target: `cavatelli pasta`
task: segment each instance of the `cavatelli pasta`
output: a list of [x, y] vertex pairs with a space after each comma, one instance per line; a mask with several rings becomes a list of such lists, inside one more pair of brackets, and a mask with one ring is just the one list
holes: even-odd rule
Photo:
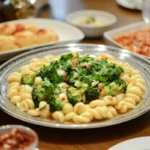
[[8, 78], [9, 83], [16, 82], [20, 83], [21, 81], [22, 74], [17, 72], [13, 72]]
[[[30, 63], [20, 68], [20, 72], [14, 72], [8, 76], [8, 80], [9, 84], [7, 90], [8, 97], [11, 103], [17, 106], [17, 108], [31, 116], [35, 117], [39, 117], [48, 119], [52, 119], [58, 122], [64, 123], [65, 122], [84, 123], [88, 123], [96, 120], [100, 120], [111, 119], [121, 114], [126, 113], [131, 110], [135, 108], [138, 103], [140, 103], [146, 89], [145, 82], [140, 73], [132, 67], [128, 63], [124, 63], [115, 61], [114, 57], [104, 53], [93, 59], [98, 62], [96, 64], [102, 61], [104, 65], [107, 59], [110, 64], [114, 64], [123, 68], [124, 71], [120, 74], [120, 78], [119, 79], [126, 83], [126, 88], [123, 90], [126, 92], [121, 92], [115, 91], [115, 94], [109, 94], [110, 86], [106, 90], [106, 86], [111, 84], [110, 83], [93, 80], [89, 85], [90, 80], [87, 78], [82, 76], [85, 82], [79, 81], [80, 85], [75, 82], [80, 79], [81, 71], [79, 67], [78, 69], [79, 62], [76, 61], [72, 63], [79, 55], [76, 53], [72, 53], [72, 59], [67, 65], [66, 60], [64, 62], [61, 60], [65, 64], [65, 67], [61, 64], [56, 71], [54, 70], [51, 71], [52, 67], [49, 67], [48, 77], [44, 75], [44, 67], [48, 67], [51, 62], [54, 67], [58, 67], [58, 63], [61, 58], [60, 56], [56, 56], [48, 55], [42, 58], [32, 58]], [[90, 99], [91, 93], [87, 96], [87, 88], [90, 86], [98, 90], [93, 91], [100, 94], [94, 99]], [[23, 76], [29, 76], [34, 74], [33, 78], [33, 82], [28, 81], [28, 84], [24, 84], [22, 81]], [[88, 67], [92, 64], [81, 59], [80, 61], [84, 61], [80, 65], [85, 68], [90, 72], [91, 71]], [[34, 97], [40, 92], [40, 98], [38, 104], [36, 103]], [[64, 71], [68, 69], [74, 69], [72, 74], [68, 75], [66, 71]], [[56, 84], [52, 85], [53, 81], [60, 81], [64, 79], [65, 80]], [[49, 93], [58, 93], [57, 95], [48, 97]], [[57, 78], [59, 75], [59, 80], [53, 76], [54, 72], [57, 72]], [[57, 108], [54, 107], [55, 104], [61, 102], [63, 105], [57, 105]], [[71, 78], [69, 82], [65, 82], [66, 78]], [[74, 84], [70, 91], [68, 89], [70, 88], [70, 84]], [[40, 90], [35, 92], [35, 88], [40, 89]], [[59, 101], [53, 101], [56, 97]], [[75, 104], [75, 99], [76, 97], [78, 100]], [[103, 81], [106, 78], [101, 77]], [[49, 79], [51, 82], [45, 82]], [[47, 95], [43, 95], [44, 91]], [[81, 88], [81, 91], [77, 90]], [[66, 59], [66, 55], [64, 58]], [[96, 77], [97, 71], [95, 75]], [[71, 92], [73, 93], [71, 96]], [[77, 69], [74, 68], [77, 67]], [[82, 101], [79, 100], [82, 99]]]

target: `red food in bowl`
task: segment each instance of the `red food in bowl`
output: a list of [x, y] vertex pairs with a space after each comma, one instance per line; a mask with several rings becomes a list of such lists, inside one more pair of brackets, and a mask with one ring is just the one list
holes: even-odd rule
[[0, 135], [0, 149], [3, 150], [24, 150], [30, 147], [35, 141], [35, 135], [33, 133], [29, 133], [23, 130], [15, 128], [13, 128], [10, 132], [3, 134]]
[[115, 41], [125, 48], [131, 50], [133, 52], [137, 52], [135, 53], [141, 54], [145, 56], [150, 57], [150, 28], [145, 28], [147, 29], [140, 29], [126, 33], [127, 34], [123, 34], [119, 36], [113, 38]]

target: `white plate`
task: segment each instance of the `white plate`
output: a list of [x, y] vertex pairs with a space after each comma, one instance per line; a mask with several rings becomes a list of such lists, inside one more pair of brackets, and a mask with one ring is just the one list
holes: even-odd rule
[[117, 3], [121, 6], [129, 9], [140, 10], [142, 9], [142, 0], [116, 0]]
[[59, 21], [48, 19], [21, 19], [23, 20], [18, 20], [6, 22], [9, 23], [33, 23], [37, 25], [38, 27], [47, 29], [51, 29], [55, 32], [56, 32], [59, 37], [59, 41], [55, 42], [51, 42], [46, 44], [42, 44], [34, 46], [26, 47], [27, 48], [22, 48], [18, 50], [9, 51], [5, 52], [0, 52], [0, 61], [6, 60], [10, 58], [11, 57], [15, 56], [15, 55], [28, 50], [34, 50], [34, 48], [38, 47], [51, 45], [58, 44], [74, 42], [77, 42], [83, 39], [84, 38], [84, 34], [77, 28], [66, 23]]
[[150, 136], [146, 136], [148, 137], [144, 137], [136, 138], [122, 142], [114, 146], [107, 150], [150, 150]]
[[[113, 37], [114, 37], [127, 33], [131, 31], [133, 31], [137, 29], [142, 29], [150, 26], [150, 25], [146, 24], [145, 22], [141, 21], [142, 22], [138, 22], [133, 24], [127, 25], [122, 27], [107, 31], [104, 33], [104, 37], [106, 40], [109, 46], [110, 45], [117, 46], [123, 48], [124, 48], [124, 47], [114, 40], [113, 41]], [[147, 58], [149, 57], [144, 56]]]

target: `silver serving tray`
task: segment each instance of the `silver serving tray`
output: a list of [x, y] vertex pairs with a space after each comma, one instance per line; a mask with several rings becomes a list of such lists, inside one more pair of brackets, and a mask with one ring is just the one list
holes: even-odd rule
[[[130, 120], [142, 115], [143, 114], [150, 110], [150, 62], [146, 59], [141, 56], [138, 55], [126, 50], [102, 45], [90, 44], [65, 44], [67, 45], [62, 45], [50, 47], [38, 48], [36, 50], [28, 52], [25, 53], [17, 56], [3, 64], [0, 68], [0, 105], [3, 110], [10, 115], [14, 117], [23, 121], [41, 126], [51, 127], [55, 128], [72, 129], [83, 129], [96, 128], [109, 126], [122, 123]], [[41, 117], [33, 117], [29, 115], [26, 113], [22, 112], [14, 105], [8, 99], [6, 90], [8, 85], [7, 79], [9, 74], [15, 71], [18, 71], [21, 66], [28, 64], [31, 58], [36, 57], [40, 58], [46, 55], [60, 55], [64, 53], [70, 52], [72, 51], [76, 51], [82, 55], [85, 54], [89, 54], [93, 56], [93, 57], [98, 55], [101, 53], [107, 53], [114, 56], [117, 60], [120, 60], [124, 62], [127, 62], [133, 67], [140, 71], [143, 78], [145, 79], [146, 85], [147, 90], [142, 100], [141, 101], [134, 110], [128, 112], [128, 113], [121, 115], [109, 120], [101, 121], [94, 122], [86, 124], [64, 123], [58, 123], [58, 122], [40, 118]]]

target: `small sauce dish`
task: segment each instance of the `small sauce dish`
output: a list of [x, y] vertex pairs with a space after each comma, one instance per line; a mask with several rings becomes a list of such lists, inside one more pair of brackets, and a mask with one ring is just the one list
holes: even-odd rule
[[20, 125], [8, 125], [4, 126], [0, 126], [0, 149], [14, 150], [18, 149], [25, 150], [35, 150], [38, 144], [38, 137], [35, 131], [27, 127]]
[[116, 16], [110, 13], [105, 11], [93, 10], [85, 10], [81, 11], [78, 11], [68, 14], [66, 18], [66, 21], [71, 24], [77, 27], [81, 30], [82, 30], [86, 37], [100, 37], [103, 33], [111, 28], [113, 24], [115, 24], [117, 20]]

